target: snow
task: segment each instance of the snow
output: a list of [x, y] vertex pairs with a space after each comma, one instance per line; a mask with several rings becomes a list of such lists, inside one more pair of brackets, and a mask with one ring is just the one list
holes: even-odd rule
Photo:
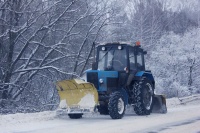
[[[60, 133], [64, 132], [75, 133], [84, 133], [88, 132], [103, 133], [118, 133], [151, 132], [167, 133], [168, 132], [172, 133], [187, 132], [199, 132], [200, 130], [199, 123], [200, 125], [200, 95], [193, 95], [193, 96], [181, 98], [175, 98], [167, 99], [168, 113], [166, 114], [161, 114], [153, 113], [148, 116], [138, 116], [134, 113], [130, 111], [133, 109], [129, 106], [127, 110], [126, 114], [122, 119], [118, 120], [113, 120], [108, 116], [100, 115], [97, 113], [84, 115], [82, 119], [69, 119], [66, 114], [61, 115], [57, 115], [55, 111], [51, 111], [35, 113], [23, 114], [18, 114], [0, 115], [0, 133], [42, 133], [46, 132], [51, 133]], [[84, 98], [81, 102], [87, 102]], [[87, 99], [88, 97], [92, 98], [88, 94]]]
[[66, 100], [61, 100], [59, 106], [59, 108], [64, 109], [62, 108], [67, 108], [67, 105]]
[[[94, 109], [95, 105], [96, 105], [95, 100], [95, 98], [93, 94], [88, 93], [88, 94], [85, 95], [80, 101], [77, 105], [82, 108], [88, 108], [91, 109], [89, 108]], [[65, 99], [63, 100], [61, 100], [59, 106], [60, 109], [67, 109], [68, 107], [68, 106]]]
[[90, 94], [88, 94], [84, 96], [78, 104], [79, 106], [84, 107], [94, 107], [95, 106], [94, 95]]

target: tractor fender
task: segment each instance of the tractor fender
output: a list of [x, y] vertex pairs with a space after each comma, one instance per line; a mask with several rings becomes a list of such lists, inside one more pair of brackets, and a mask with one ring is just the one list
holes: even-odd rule
[[124, 88], [122, 88], [118, 90], [123, 96], [124, 98], [125, 105], [129, 104], [128, 103], [128, 95]]
[[154, 77], [153, 76], [151, 72], [152, 71], [141, 71], [137, 72], [135, 76], [137, 77], [141, 77], [139, 78], [144, 77], [145, 77], [149, 79], [153, 84], [154, 86], [155, 82]]

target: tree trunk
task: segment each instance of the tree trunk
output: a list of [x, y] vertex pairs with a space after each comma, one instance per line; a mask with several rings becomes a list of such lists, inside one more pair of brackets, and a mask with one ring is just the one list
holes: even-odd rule
[[[10, 9], [9, 13], [9, 17], [8, 22], [9, 26], [7, 30], [8, 32], [8, 42], [6, 43], [5, 41], [5, 44], [3, 39], [2, 42], [2, 46], [5, 47], [6, 47], [6, 54], [7, 52], [5, 59], [5, 64], [4, 73], [5, 73], [2, 79], [2, 82], [6, 84], [7, 84], [2, 87], [3, 91], [2, 95], [2, 99], [6, 100], [10, 98], [9, 97], [8, 91], [10, 86], [8, 85], [11, 81], [12, 73], [13, 68], [12, 65], [14, 50], [15, 41], [17, 34], [18, 33], [13, 32], [13, 27], [14, 29], [17, 25], [18, 27], [18, 22], [19, 16], [17, 12], [19, 10], [21, 2], [21, 0], [15, 1], [16, 0], [12, 0], [7, 3], [9, 4], [5, 6]], [[4, 35], [6, 30], [4, 28], [2, 31], [2, 32]], [[3, 17], [4, 15], [4, 11], [2, 15]], [[6, 23], [4, 26], [5, 27]]]

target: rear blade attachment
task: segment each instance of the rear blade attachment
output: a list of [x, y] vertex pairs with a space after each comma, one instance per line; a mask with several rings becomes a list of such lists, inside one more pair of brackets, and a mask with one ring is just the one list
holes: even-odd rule
[[152, 111], [154, 113], [159, 113], [166, 114], [167, 112], [166, 99], [165, 95], [155, 95], [154, 97], [154, 101], [153, 105], [154, 103]]

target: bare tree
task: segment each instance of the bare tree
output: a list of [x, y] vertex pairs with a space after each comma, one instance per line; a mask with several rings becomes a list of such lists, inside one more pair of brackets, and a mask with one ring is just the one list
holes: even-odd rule
[[92, 46], [92, 42], [96, 40], [101, 29], [106, 23], [107, 17], [105, 17], [107, 12], [109, 11], [107, 6], [99, 6], [100, 2], [96, 3], [90, 1], [68, 0], [50, 0], [46, 1], [42, 0], [10, 0], [8, 1], [1, 1], [0, 6], [1, 23], [0, 36], [1, 43], [0, 58], [1, 67], [0, 68], [0, 95], [1, 93], [0, 102], [2, 109], [8, 108], [12, 109], [15, 108], [23, 110], [26, 106], [28, 111], [32, 108], [34, 110], [43, 110], [50, 107], [54, 104], [56, 104], [56, 93], [54, 83], [56, 80], [70, 78], [71, 75], [78, 76], [81, 71], [81, 67], [86, 63], [87, 51]]

